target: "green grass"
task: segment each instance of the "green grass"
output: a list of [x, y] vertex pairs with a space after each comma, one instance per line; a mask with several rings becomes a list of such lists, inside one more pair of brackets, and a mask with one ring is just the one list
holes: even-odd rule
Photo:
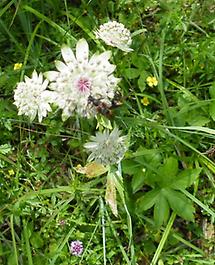
[[[214, 149], [215, 129], [215, 75], [214, 6], [211, 0], [201, 1], [188, 0], [172, 1], [66, 1], [51, 0], [43, 1], [12, 1], [2, 0], [0, 6], [0, 189], [0, 265], [21, 265], [114, 264], [143, 265], [181, 264], [188, 265], [205, 264], [214, 265], [214, 229], [215, 153]], [[37, 119], [31, 122], [24, 116], [20, 116], [14, 103], [14, 91], [18, 82], [23, 81], [25, 76], [30, 76], [34, 69], [41, 73], [55, 69], [54, 60], [62, 60], [60, 49], [63, 44], [67, 44], [75, 51], [76, 42], [84, 37], [89, 44], [90, 56], [109, 50], [113, 53], [110, 60], [116, 67], [113, 75], [121, 79], [119, 86], [121, 96], [119, 107], [112, 109], [108, 118], [98, 114], [96, 118], [87, 119], [74, 115], [65, 121], [61, 120], [61, 112], [53, 105], [53, 111], [39, 123]], [[88, 154], [83, 146], [95, 132], [116, 126], [120, 128], [122, 135], [128, 135], [129, 147], [122, 161], [105, 173], [94, 177], [87, 174], [82, 174], [77, 170], [80, 163], [86, 171]], [[99, 26], [110, 20], [115, 20], [125, 25], [132, 33], [132, 52], [126, 53], [116, 48], [106, 45], [103, 41], [96, 39], [94, 32]], [[80, 257], [70, 254], [69, 245], [72, 240], [81, 240], [85, 249]], [[155, 76], [159, 85], [150, 87], [145, 79]], [[108, 188], [113, 205], [105, 201]], [[22, 69], [14, 70], [14, 63], [22, 63]], [[144, 105], [141, 101], [143, 97], [148, 98], [149, 104]], [[107, 180], [111, 179], [112, 186], [107, 187]], [[117, 206], [117, 215], [112, 209]]]

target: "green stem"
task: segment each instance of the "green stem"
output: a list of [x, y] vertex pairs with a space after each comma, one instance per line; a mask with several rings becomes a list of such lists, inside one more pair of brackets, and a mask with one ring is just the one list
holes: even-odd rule
[[13, 248], [14, 252], [15, 260], [16, 265], [18, 265], [18, 258], [16, 245], [15, 234], [13, 220], [13, 214], [11, 214], [10, 219], [11, 235], [12, 236]]
[[214, 212], [207, 206], [200, 201], [194, 196], [190, 193], [188, 191], [181, 189], [182, 194], [183, 193], [194, 202], [198, 205], [204, 210], [211, 215], [214, 220], [215, 218], [215, 212]]
[[165, 243], [169, 234], [175, 219], [176, 215], [177, 214], [173, 212], [171, 215], [168, 223], [165, 230], [164, 231], [163, 235], [157, 249], [151, 262], [150, 265], [156, 265], [156, 264], [158, 260]]
[[24, 218], [23, 223], [24, 239], [25, 239], [26, 249], [28, 261], [28, 265], [33, 265], [33, 262], [32, 257], [30, 244], [29, 239], [28, 227], [28, 223], [27, 223]]
[[104, 210], [104, 204], [102, 199], [100, 196], [100, 201], [101, 213], [101, 217], [102, 229], [103, 245], [103, 253], [104, 265], [106, 265], [106, 240], [105, 225]]

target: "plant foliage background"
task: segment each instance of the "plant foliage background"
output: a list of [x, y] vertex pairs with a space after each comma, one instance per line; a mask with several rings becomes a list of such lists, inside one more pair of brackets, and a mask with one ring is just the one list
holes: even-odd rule
[[[44, 1], [2, 0], [0, 4], [0, 201], [0, 263], [13, 265], [24, 264], [147, 264], [214, 264], [214, 181], [215, 165], [214, 160], [215, 78], [215, 5], [211, 0], [201, 1], [184, 0], [176, 1], [95, 1], [66, 1], [50, 0]], [[40, 123], [36, 120], [30, 122], [25, 116], [18, 116], [13, 98], [15, 86], [26, 75], [30, 76], [34, 69], [43, 72], [54, 69], [54, 60], [61, 59], [60, 48], [66, 42], [74, 51], [77, 41], [84, 37], [88, 42], [92, 53], [106, 49], [112, 51], [111, 61], [116, 65], [115, 74], [122, 80], [119, 84], [122, 104], [111, 112], [111, 118], [98, 115], [97, 119], [88, 119], [72, 117], [63, 122], [60, 113], [57, 109], [51, 113]], [[107, 174], [102, 174], [93, 178], [77, 172], [76, 168], [80, 164], [84, 167], [87, 163], [87, 154], [83, 146], [95, 132], [104, 128], [107, 124], [118, 127], [124, 135], [129, 135], [129, 148], [121, 164], [123, 182], [118, 183], [117, 192], [118, 217], [114, 216], [110, 208], [105, 202]], [[106, 45], [95, 38], [93, 31], [108, 20], [115, 20], [125, 25], [132, 33], [132, 52], [126, 53]], [[72, 256], [68, 246], [73, 239], [83, 241], [84, 251], [80, 257]], [[159, 84], [150, 87], [146, 77], [155, 77]], [[15, 63], [22, 63], [21, 69], [14, 70]]]

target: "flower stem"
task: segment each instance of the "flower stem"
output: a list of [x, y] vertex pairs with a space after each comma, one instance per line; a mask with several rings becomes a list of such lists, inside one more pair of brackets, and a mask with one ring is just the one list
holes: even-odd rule
[[177, 214], [173, 212], [171, 215], [168, 223], [162, 237], [157, 249], [151, 262], [150, 265], [156, 265], [157, 262], [163, 248], [168, 236], [175, 219], [176, 215]]

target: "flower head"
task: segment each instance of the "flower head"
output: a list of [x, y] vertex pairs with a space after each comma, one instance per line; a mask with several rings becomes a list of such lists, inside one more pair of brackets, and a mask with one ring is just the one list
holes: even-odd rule
[[51, 83], [48, 87], [57, 93], [56, 103], [63, 112], [62, 117], [66, 118], [72, 115], [74, 112], [84, 117], [89, 117], [96, 114], [96, 108], [89, 100], [89, 98], [94, 98], [106, 103], [107, 105], [111, 105], [111, 101], [114, 96], [114, 92], [117, 84], [120, 80], [119, 78], [115, 78], [112, 74], [116, 66], [109, 63], [111, 52], [104, 52], [100, 54], [94, 54], [89, 60], [89, 48], [86, 39], [82, 39], [77, 42], [76, 49], [76, 57], [69, 46], [62, 46], [61, 52], [65, 63], [57, 60], [55, 64], [58, 71], [50, 71], [45, 74]]
[[157, 81], [156, 77], [149, 77], [151, 76], [147, 77], [146, 82], [147, 80], [147, 84], [151, 87], [159, 85], [158, 84], [158, 79]]
[[97, 131], [96, 136], [91, 136], [90, 139], [91, 141], [85, 144], [84, 147], [91, 153], [88, 158], [89, 161], [94, 161], [101, 164], [106, 165], [110, 165], [115, 164], [121, 161], [127, 149], [127, 147], [126, 136], [120, 136], [120, 132], [118, 128], [114, 128], [112, 132], [108, 132], [110, 131], [106, 130], [103, 132], [98, 132]]
[[141, 103], [145, 106], [148, 106], [150, 103], [148, 99], [148, 97], [144, 97], [141, 99]]
[[14, 66], [14, 70], [18, 70], [22, 68], [22, 63], [15, 63]]
[[31, 121], [35, 119], [35, 118], [38, 113], [38, 119], [40, 123], [42, 120], [42, 118], [46, 116], [48, 111], [51, 111], [51, 108], [49, 104], [53, 102], [55, 97], [54, 93], [50, 91], [46, 90], [48, 84], [48, 80], [43, 80], [43, 78], [42, 73], [39, 74], [34, 70], [32, 74], [32, 78], [25, 76], [25, 80], [24, 82], [20, 82], [17, 84], [17, 88], [15, 90], [14, 98], [15, 102], [14, 103], [17, 107], [19, 111], [18, 110], [18, 115], [22, 115], [23, 114], [29, 117]]
[[73, 255], [77, 256], [81, 256], [81, 255], [83, 252], [83, 243], [81, 241], [77, 240], [76, 241], [72, 241], [70, 245], [70, 253]]
[[106, 44], [111, 46], [116, 47], [122, 50], [122, 51], [129, 52], [133, 50], [133, 49], [130, 48], [130, 46], [132, 42], [130, 31], [121, 23], [119, 23], [115, 21], [110, 21], [100, 26], [98, 30], [94, 32], [96, 33], [95, 34], [98, 39], [102, 39]]
[[82, 39], [77, 42], [76, 49], [76, 56], [68, 46], [62, 46], [61, 52], [65, 63], [57, 60], [55, 64], [58, 71], [50, 71], [45, 74], [49, 81], [51, 81], [50, 88], [57, 93], [56, 103], [63, 111], [62, 116], [66, 118], [70, 116], [74, 113], [76, 113], [84, 117], [94, 116], [96, 113], [96, 107], [89, 100], [89, 98], [97, 99], [106, 104], [111, 106], [111, 101], [114, 96], [115, 89], [120, 79], [114, 77], [112, 73], [115, 69], [115, 65], [110, 64], [109, 61], [111, 54], [110, 52], [104, 52], [101, 54], [94, 54], [89, 60], [89, 48], [86, 39]]

